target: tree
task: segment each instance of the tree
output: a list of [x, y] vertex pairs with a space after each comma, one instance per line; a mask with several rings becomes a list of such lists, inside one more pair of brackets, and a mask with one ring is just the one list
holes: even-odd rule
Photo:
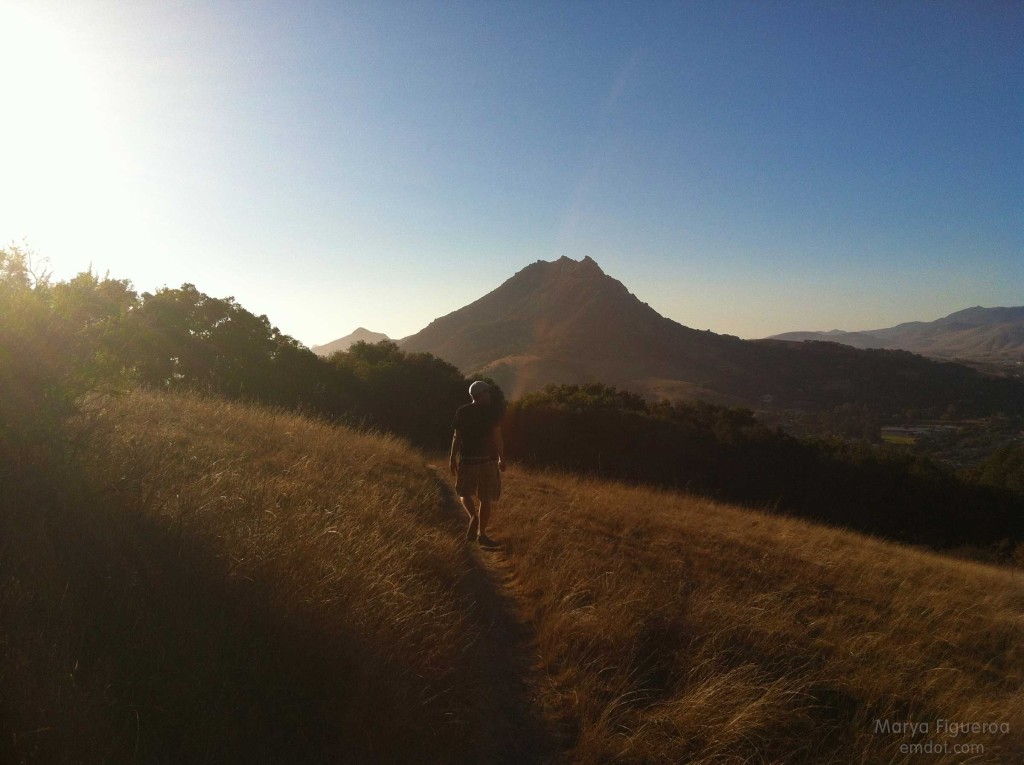
[[979, 482], [985, 485], [1009, 490], [1024, 495], [1024, 444], [1014, 444], [1005, 446], [997, 450], [985, 463], [981, 468]]
[[433, 448], [443, 447], [451, 435], [451, 424], [455, 409], [467, 401], [467, 382], [456, 367], [427, 353], [405, 354], [394, 341], [387, 340], [374, 344], [357, 342], [346, 351], [335, 353], [329, 360], [330, 364], [351, 376], [355, 383], [364, 421], [410, 438], [415, 443]]
[[0, 448], [4, 461], [18, 459], [30, 445], [54, 438], [63, 419], [75, 410], [75, 401], [85, 392], [116, 379], [119, 366], [103, 343], [113, 317], [123, 315], [135, 298], [127, 283], [98, 278], [91, 273], [80, 274], [70, 282], [53, 284], [47, 271], [33, 264], [31, 251], [14, 246], [0, 250]]

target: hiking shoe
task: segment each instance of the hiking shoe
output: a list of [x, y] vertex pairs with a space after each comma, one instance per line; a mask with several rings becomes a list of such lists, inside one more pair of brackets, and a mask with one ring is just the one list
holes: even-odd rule
[[472, 541], [477, 538], [477, 533], [479, 521], [478, 517], [473, 517], [470, 522], [466, 534], [466, 538], [468, 541]]

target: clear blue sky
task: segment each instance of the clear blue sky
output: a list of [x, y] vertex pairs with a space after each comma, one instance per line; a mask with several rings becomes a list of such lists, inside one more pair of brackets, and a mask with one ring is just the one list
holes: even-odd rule
[[1016, 2], [393, 3], [291, 2], [0, 2], [0, 244], [26, 239], [62, 278], [92, 265], [145, 290], [191, 282], [212, 295], [230, 295], [307, 344], [324, 343], [361, 325], [399, 338], [484, 294], [533, 260], [589, 256], [659, 312], [690, 326], [752, 338], [795, 329], [863, 329], [936, 318], [966, 306], [1024, 305], [1024, 6]]

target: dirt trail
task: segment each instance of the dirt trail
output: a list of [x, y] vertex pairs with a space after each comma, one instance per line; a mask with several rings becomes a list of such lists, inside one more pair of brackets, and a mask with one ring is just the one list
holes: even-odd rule
[[[541, 673], [537, 665], [533, 628], [524, 617], [516, 597], [514, 576], [500, 547], [487, 549], [476, 547], [474, 542], [473, 557], [477, 565], [473, 581], [469, 583], [478, 612], [486, 626], [485, 638], [491, 673], [483, 680], [492, 692], [489, 697], [490, 713], [486, 716], [490, 724], [485, 737], [494, 744], [489, 749], [487, 763], [518, 765], [564, 762], [554, 722], [544, 718], [539, 689]], [[444, 498], [445, 510], [461, 521], [465, 519], [465, 512], [449, 481], [432, 465]]]

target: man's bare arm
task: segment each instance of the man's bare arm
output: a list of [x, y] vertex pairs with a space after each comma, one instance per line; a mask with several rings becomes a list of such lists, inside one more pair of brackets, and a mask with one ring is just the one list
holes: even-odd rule
[[456, 455], [461, 452], [461, 437], [458, 430], [454, 430], [450, 453], [450, 470], [454, 475], [457, 471]]

